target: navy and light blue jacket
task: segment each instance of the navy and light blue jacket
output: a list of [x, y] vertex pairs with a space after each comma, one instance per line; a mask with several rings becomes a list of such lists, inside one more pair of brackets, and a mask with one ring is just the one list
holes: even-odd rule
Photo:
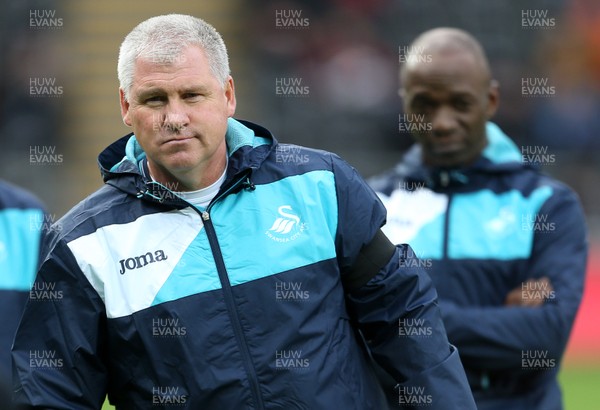
[[[385, 409], [390, 399], [395, 407], [408, 408], [427, 402], [431, 409], [474, 409], [474, 403], [456, 349], [448, 343], [432, 284], [424, 270], [414, 266], [408, 246], [398, 246], [385, 266], [374, 266], [367, 284], [348, 288], [345, 280], [363, 247], [370, 243], [385, 220], [385, 209], [375, 194], [348, 164], [330, 153], [277, 143], [268, 131], [257, 125], [230, 120], [226, 137], [229, 159], [225, 183], [206, 209], [196, 209], [174, 193], [148, 178], [145, 156], [131, 135], [118, 140], [100, 155], [99, 162], [106, 185], [62, 217], [44, 243], [44, 260], [36, 279], [37, 288], [54, 290], [44, 301], [29, 301], [13, 347], [16, 399], [24, 408], [99, 409], [106, 394], [118, 409], [180, 408], [199, 409]], [[374, 360], [395, 383], [386, 390], [374, 375]], [[410, 332], [398, 323], [418, 323], [420, 328]]]
[[15, 333], [29, 294], [30, 288], [34, 280], [38, 264], [41, 232], [46, 219], [42, 203], [30, 193], [18, 187], [0, 180], [0, 385], [9, 385], [11, 378], [11, 366], [10, 351]]
[[[479, 409], [544, 410], [562, 409], [561, 394], [556, 378], [560, 363], [582, 295], [587, 249], [584, 217], [576, 195], [564, 185], [544, 175], [525, 162], [549, 162], [554, 158], [527, 154], [524, 162], [521, 153], [512, 141], [493, 123], [487, 123], [488, 144], [477, 162], [466, 169], [432, 169], [422, 165], [420, 146], [414, 146], [391, 172], [371, 180], [371, 186], [378, 191], [388, 210], [388, 223], [383, 229], [393, 243], [408, 243], [434, 281], [450, 342], [457, 346]], [[522, 298], [544, 297], [546, 301], [540, 307], [507, 307], [504, 300], [512, 289], [521, 289]], [[552, 287], [527, 285], [527, 279], [548, 277]]]

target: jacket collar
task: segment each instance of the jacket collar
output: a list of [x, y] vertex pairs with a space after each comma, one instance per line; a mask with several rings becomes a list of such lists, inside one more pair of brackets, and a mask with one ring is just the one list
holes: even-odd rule
[[[119, 139], [102, 151], [98, 158], [98, 163], [104, 182], [132, 195], [162, 203], [170, 203], [174, 205], [183, 205], [182, 201], [164, 186], [151, 180], [145, 170], [146, 155], [137, 141], [134, 134], [130, 133]], [[230, 186], [233, 181], [243, 177], [249, 177], [254, 170], [260, 167], [262, 163], [278, 143], [274, 136], [265, 128], [251, 122], [229, 118], [227, 131], [225, 136], [229, 158], [226, 179], [222, 187]]]
[[442, 168], [424, 166], [422, 162], [422, 153], [421, 146], [416, 144], [406, 153], [401, 163], [396, 166], [394, 173], [415, 186], [424, 185], [433, 189], [440, 188], [448, 188], [467, 185], [476, 175], [493, 174], [513, 172], [531, 166], [522, 162], [522, 155], [515, 143], [494, 123], [488, 122], [486, 126], [486, 136], [488, 143], [477, 160], [471, 165], [464, 167]]

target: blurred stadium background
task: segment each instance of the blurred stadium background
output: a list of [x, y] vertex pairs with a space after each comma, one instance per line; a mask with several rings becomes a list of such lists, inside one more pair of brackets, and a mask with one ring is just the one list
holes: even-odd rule
[[[537, 147], [546, 153], [543, 170], [572, 186], [580, 195], [588, 220], [591, 250], [584, 298], [563, 364], [562, 380], [568, 410], [596, 409], [600, 404], [600, 332], [597, 319], [600, 303], [600, 161], [600, 5], [597, 0], [452, 0], [268, 0], [203, 2], [146, 0], [125, 2], [114, 0], [0, 0], [0, 139], [0, 177], [34, 191], [47, 204], [53, 221], [61, 217], [68, 209], [102, 184], [96, 165], [96, 154], [112, 141], [130, 131], [121, 121], [117, 97], [116, 58], [121, 40], [134, 25], [150, 16], [174, 12], [192, 14], [207, 19], [222, 33], [228, 46], [238, 99], [237, 118], [254, 120], [270, 128], [279, 140], [336, 151], [367, 177], [391, 167], [411, 142], [408, 134], [399, 131], [400, 101], [397, 92], [397, 72], [400, 53], [418, 33], [435, 26], [453, 26], [469, 30], [483, 43], [501, 86], [501, 106], [495, 120], [521, 147]], [[541, 79], [549, 87], [544, 95], [526, 95], [521, 86], [525, 78]], [[35, 161], [40, 152], [53, 155], [51, 161]], [[295, 92], [284, 92], [278, 85], [294, 85]], [[539, 25], [522, 20], [536, 16]], [[47, 92], [36, 92], [40, 85], [48, 85]]]

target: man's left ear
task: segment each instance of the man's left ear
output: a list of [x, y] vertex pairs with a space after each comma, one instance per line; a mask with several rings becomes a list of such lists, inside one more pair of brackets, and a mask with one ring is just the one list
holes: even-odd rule
[[228, 117], [233, 117], [236, 108], [236, 104], [235, 89], [233, 78], [229, 76], [224, 86], [225, 88], [225, 94], [227, 101], [227, 111]]
[[491, 80], [488, 91], [488, 105], [486, 115], [488, 120], [492, 118], [495, 114], [498, 108], [499, 102], [499, 84], [497, 80]]

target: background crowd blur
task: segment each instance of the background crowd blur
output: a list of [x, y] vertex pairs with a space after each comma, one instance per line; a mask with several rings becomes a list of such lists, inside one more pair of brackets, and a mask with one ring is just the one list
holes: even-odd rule
[[[582, 352], [586, 362], [593, 356], [600, 364], [600, 330], [591, 322], [600, 306], [600, 262], [596, 252], [600, 245], [600, 137], [600, 1], [594, 0], [270, 0], [199, 2], [181, 0], [107, 1], [77, 0], [0, 0], [0, 177], [34, 191], [47, 205], [53, 220], [102, 184], [96, 165], [96, 154], [113, 140], [129, 131], [121, 121], [117, 97], [116, 60], [120, 41], [135, 24], [153, 15], [176, 12], [192, 14], [207, 19], [222, 33], [227, 43], [238, 96], [237, 118], [254, 120], [270, 128], [279, 140], [335, 151], [367, 177], [389, 168], [412, 142], [407, 132], [402, 131], [402, 115], [397, 73], [400, 59], [416, 35], [437, 25], [464, 28], [480, 39], [490, 59], [493, 72], [501, 87], [501, 104], [495, 120], [525, 152], [537, 152], [543, 169], [573, 187], [580, 195], [588, 220], [592, 245], [586, 294], [567, 359]], [[532, 82], [538, 86], [536, 94], [527, 91]]]

